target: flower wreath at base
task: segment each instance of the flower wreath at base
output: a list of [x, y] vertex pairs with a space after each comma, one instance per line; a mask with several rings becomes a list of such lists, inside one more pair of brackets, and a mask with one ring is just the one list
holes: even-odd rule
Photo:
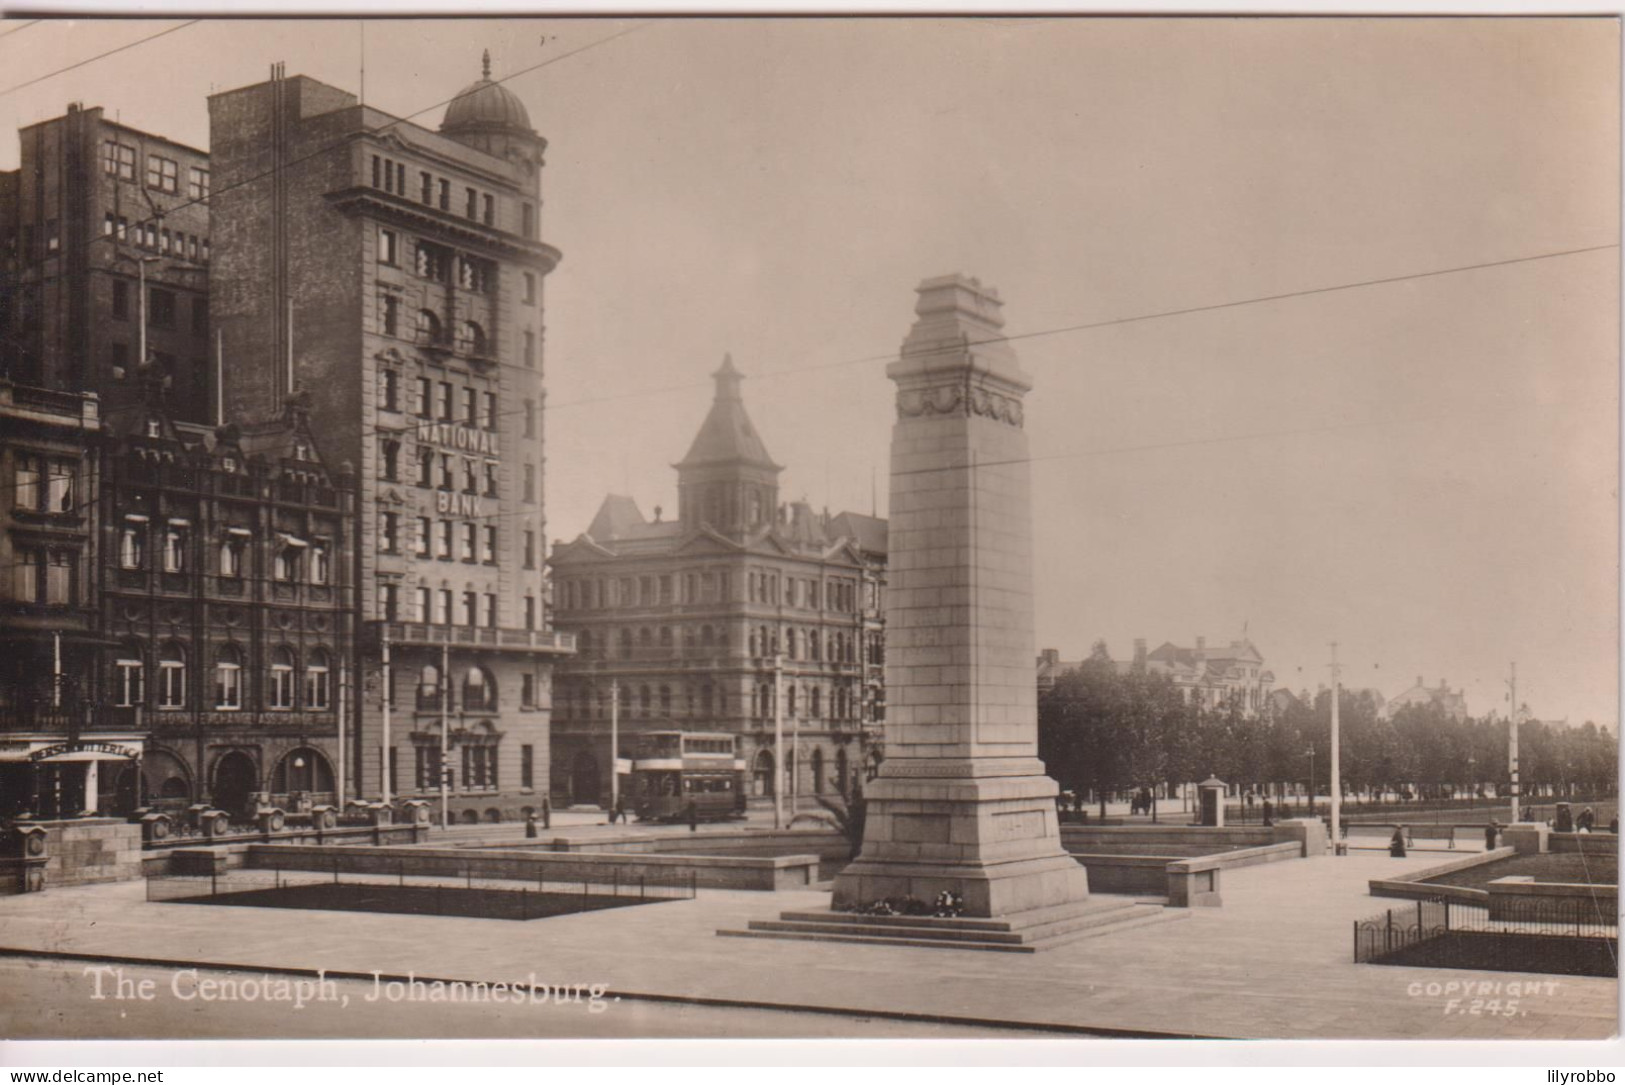
[[836, 909], [840, 911], [872, 916], [927, 916], [939, 918], [953, 918], [962, 915], [964, 905], [962, 895], [952, 890], [942, 890], [930, 904], [910, 895], [885, 898], [868, 903]]

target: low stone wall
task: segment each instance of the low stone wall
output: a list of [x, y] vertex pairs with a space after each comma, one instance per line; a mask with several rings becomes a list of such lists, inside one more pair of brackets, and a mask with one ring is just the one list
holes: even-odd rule
[[1618, 886], [1575, 883], [1538, 882], [1532, 876], [1510, 876], [1490, 882], [1487, 890], [1489, 917], [1493, 920], [1512, 920], [1557, 923], [1576, 921], [1607, 924], [1618, 922]]
[[1073, 856], [1087, 869], [1091, 892], [1140, 895], [1167, 896], [1170, 906], [1183, 907], [1198, 905], [1216, 906], [1220, 903], [1219, 880], [1221, 871], [1303, 857], [1299, 841], [1289, 840], [1195, 856], [1096, 854], [1077, 854]]
[[1548, 852], [1593, 855], [1618, 855], [1620, 844], [1619, 837], [1607, 832], [1577, 833], [1560, 833], [1552, 832], [1547, 839], [1547, 848]]
[[1450, 861], [1407, 874], [1404, 878], [1386, 879], [1371, 879], [1367, 885], [1371, 896], [1407, 899], [1426, 899], [1445, 898], [1468, 904], [1484, 905], [1489, 897], [1486, 891], [1470, 887], [1427, 884], [1426, 879], [1513, 857], [1517, 854], [1516, 848], [1508, 846]]
[[1097, 893], [1162, 896], [1167, 894], [1167, 870], [1174, 857], [1138, 855], [1096, 855], [1085, 854], [1073, 856], [1087, 870], [1090, 892]]
[[651, 884], [674, 885], [692, 883], [695, 887], [770, 891], [804, 888], [815, 883], [819, 859], [813, 854], [770, 857], [701, 856], [623, 852], [561, 852], [515, 849], [475, 849], [412, 847], [308, 847], [276, 844], [247, 846], [246, 865], [253, 868], [328, 871], [336, 869], [342, 873], [468, 877], [566, 883], [573, 881], [631, 884], [643, 877]]
[[141, 876], [141, 826], [116, 818], [83, 818], [57, 821], [38, 821], [29, 823], [46, 829], [48, 858], [45, 868], [45, 888], [131, 880]]
[[1141, 855], [1164, 854], [1157, 849], [1163, 846], [1200, 847], [1209, 852], [1277, 843], [1281, 838], [1274, 827], [1252, 826], [1207, 827], [1183, 825], [1138, 825], [1128, 826], [1062, 825], [1059, 829], [1063, 846], [1072, 853], [1090, 853], [1096, 846], [1135, 847]]
[[762, 857], [762, 853], [793, 854], [813, 854], [825, 861], [844, 861], [850, 856], [850, 846], [843, 834], [832, 830], [743, 830], [735, 832], [710, 832], [686, 834], [648, 834], [630, 833], [620, 836], [575, 840], [564, 838], [525, 840], [476, 846], [481, 849], [545, 850], [558, 853], [603, 852], [639, 854], [727, 855], [734, 854], [750, 857]]

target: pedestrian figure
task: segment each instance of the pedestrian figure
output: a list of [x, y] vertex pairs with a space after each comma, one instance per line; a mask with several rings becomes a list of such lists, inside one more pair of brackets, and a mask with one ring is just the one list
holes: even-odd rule
[[1404, 826], [1398, 826], [1395, 830], [1390, 842], [1389, 850], [1391, 857], [1405, 858], [1407, 854], [1405, 840], [1406, 831]]
[[544, 796], [541, 809], [542, 823], [544, 829], [551, 829], [551, 808], [549, 799]]
[[1582, 812], [1578, 820], [1578, 825], [1581, 831], [1589, 832], [1593, 829], [1595, 822], [1595, 814], [1591, 807], [1586, 807]]
[[1485, 828], [1485, 847], [1486, 851], [1492, 850], [1496, 847], [1497, 837], [1500, 827], [1497, 821], [1496, 822], [1493, 818]]
[[1262, 808], [1263, 826], [1273, 826], [1274, 808], [1270, 800], [1266, 798], [1263, 803]]
[[691, 798], [686, 807], [686, 817], [691, 832], [697, 831], [698, 816], [695, 802]]
[[538, 837], [538, 831], [537, 818], [534, 811], [527, 816], [525, 831], [526, 838], [534, 839]]
[[1618, 836], [1619, 830], [1619, 818], [1617, 812], [1611, 819], [1609, 825], [1609, 832]]
[[624, 802], [624, 796], [618, 795], [614, 807], [614, 816], [623, 826], [627, 819]]

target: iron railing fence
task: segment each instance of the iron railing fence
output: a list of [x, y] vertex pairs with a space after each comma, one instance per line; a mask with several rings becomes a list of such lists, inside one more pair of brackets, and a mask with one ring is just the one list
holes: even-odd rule
[[1497, 901], [1494, 908], [1447, 899], [1427, 899], [1393, 908], [1353, 923], [1354, 962], [1365, 963], [1501, 971], [1529, 971], [1554, 974], [1618, 976], [1618, 925], [1613, 896], [1563, 899], [1541, 898]]

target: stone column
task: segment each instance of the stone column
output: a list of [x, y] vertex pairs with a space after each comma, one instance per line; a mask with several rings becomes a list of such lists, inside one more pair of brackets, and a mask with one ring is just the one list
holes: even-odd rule
[[972, 278], [951, 274], [918, 286], [917, 319], [888, 375], [899, 386], [891, 455], [886, 614], [887, 758], [867, 792], [866, 835], [859, 857], [836, 878], [833, 905], [839, 909], [905, 894], [928, 902], [945, 888], [962, 894], [965, 915], [994, 917], [1086, 899], [1087, 873], [1061, 846], [1055, 802], [1058, 789], [1038, 759], [1032, 594], [1029, 464], [1022, 400], [1031, 385], [1003, 336], [998, 293]]

